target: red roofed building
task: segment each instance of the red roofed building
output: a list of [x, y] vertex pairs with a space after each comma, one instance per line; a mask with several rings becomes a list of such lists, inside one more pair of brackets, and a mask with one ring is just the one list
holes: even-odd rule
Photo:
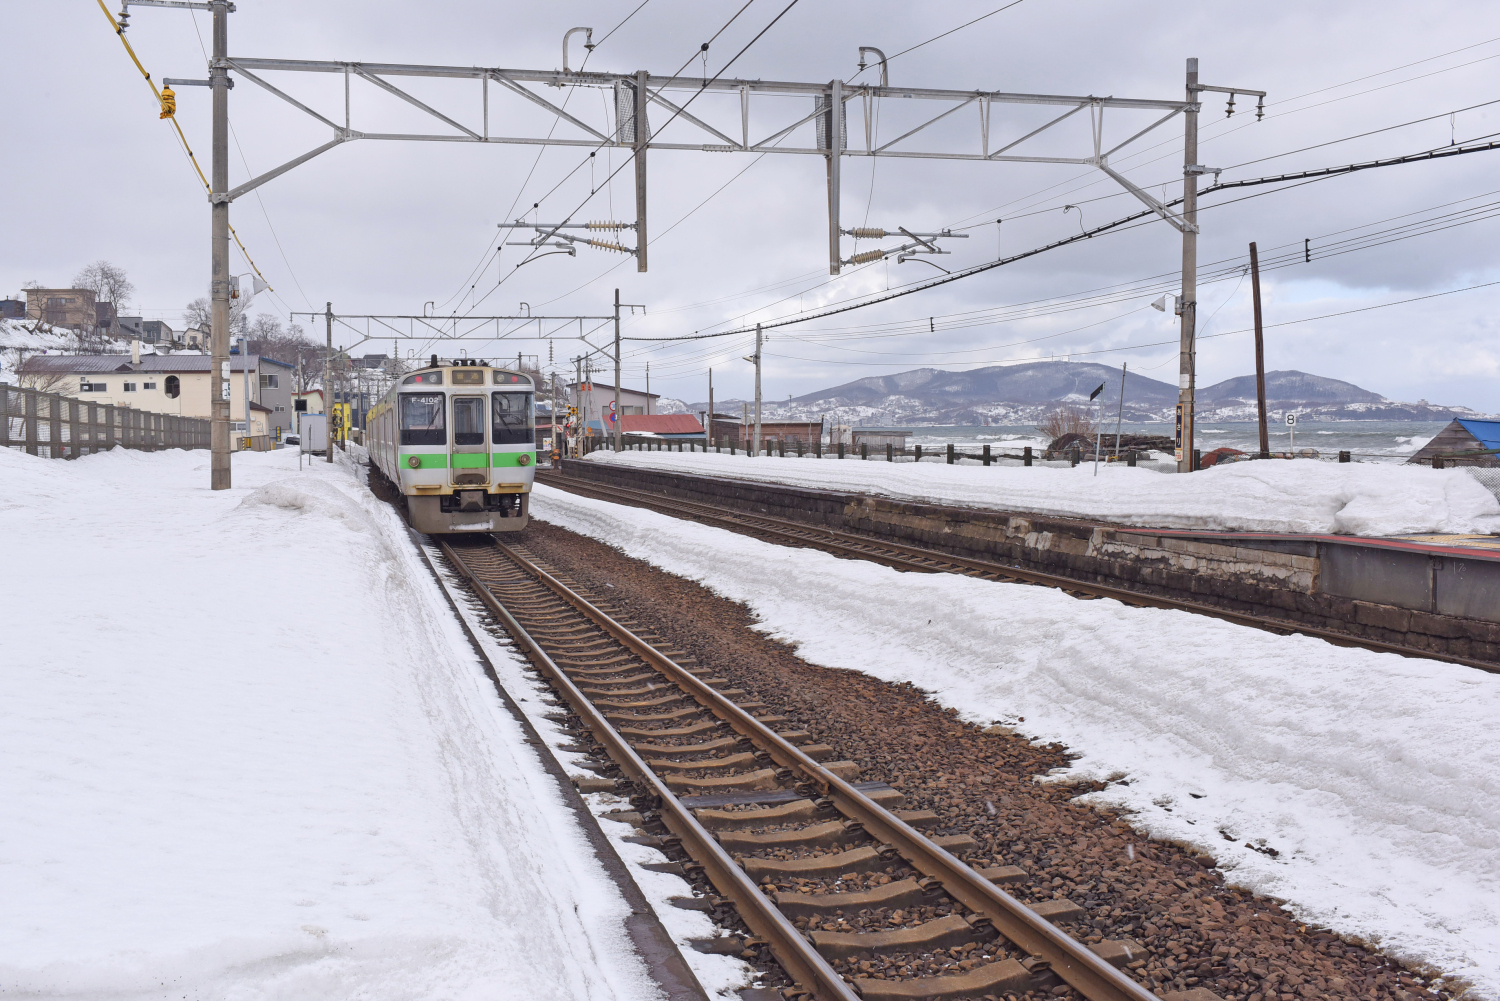
[[648, 415], [627, 413], [619, 416], [622, 434], [653, 434], [664, 437], [673, 438], [703, 437], [703, 427], [697, 418], [689, 414], [654, 414]]

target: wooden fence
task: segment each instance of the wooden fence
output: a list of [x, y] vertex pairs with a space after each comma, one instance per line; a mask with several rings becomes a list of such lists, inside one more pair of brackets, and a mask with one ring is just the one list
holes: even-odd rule
[[211, 421], [93, 403], [85, 400], [0, 383], [0, 447], [21, 449], [30, 454], [50, 458], [71, 458], [116, 447], [144, 450], [209, 448]]

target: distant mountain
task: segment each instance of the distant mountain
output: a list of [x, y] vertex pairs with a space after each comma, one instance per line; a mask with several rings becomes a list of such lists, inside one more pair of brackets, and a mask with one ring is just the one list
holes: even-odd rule
[[[792, 399], [792, 403], [807, 406], [873, 406], [897, 396], [931, 407], [960, 407], [998, 403], [1028, 404], [1088, 401], [1089, 396], [1102, 382], [1107, 397], [1118, 399], [1120, 370], [1096, 363], [1073, 363], [1048, 361], [1008, 366], [994, 366], [963, 372], [952, 372], [926, 368], [889, 376], [871, 377]], [[1127, 379], [1127, 399], [1134, 405], [1159, 405], [1176, 402], [1177, 390], [1174, 386], [1137, 375]]]
[[[1384, 397], [1347, 382], [1295, 371], [1275, 371], [1266, 373], [1266, 394], [1268, 402], [1277, 401], [1279, 405], [1305, 404], [1314, 406], [1337, 403], [1377, 404], [1387, 402]], [[1242, 401], [1252, 403], [1256, 402], [1256, 379], [1254, 374], [1232, 378], [1199, 390], [1198, 398], [1203, 401], [1221, 402]]]
[[[1060, 405], [1089, 405], [1088, 395], [1103, 383], [1104, 391], [1094, 403], [1111, 416], [1119, 407], [1120, 369], [1096, 363], [1043, 361], [956, 372], [926, 367], [892, 375], [868, 377], [787, 400], [764, 400], [763, 413], [767, 419], [816, 419], [821, 415], [832, 422], [901, 425], [940, 424], [1031, 424]], [[1266, 374], [1268, 410], [1278, 415], [1293, 409], [1313, 419], [1434, 420], [1483, 416], [1466, 407], [1397, 403], [1348, 382], [1296, 371], [1274, 371]], [[1254, 421], [1256, 413], [1255, 377], [1247, 374], [1198, 389], [1199, 419], [1205, 421]], [[1131, 372], [1126, 378], [1123, 416], [1128, 421], [1171, 421], [1179, 395], [1176, 385]], [[740, 400], [717, 400], [718, 412], [739, 415], [742, 405]], [[707, 410], [706, 402], [681, 404], [690, 413]]]

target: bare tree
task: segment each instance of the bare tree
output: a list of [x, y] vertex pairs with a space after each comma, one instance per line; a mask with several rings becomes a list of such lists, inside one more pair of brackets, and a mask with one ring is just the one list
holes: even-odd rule
[[1035, 427], [1038, 432], [1054, 442], [1066, 435], [1077, 435], [1091, 437], [1096, 433], [1096, 425], [1090, 412], [1086, 408], [1070, 405], [1054, 407]]
[[73, 383], [74, 376], [69, 373], [50, 372], [42, 370], [30, 371], [29, 360], [45, 353], [34, 349], [16, 348], [14, 352], [15, 358], [15, 366], [19, 386], [44, 392], [72, 395], [69, 391], [74, 388]]
[[[211, 333], [211, 307], [208, 298], [201, 297], [188, 303], [184, 309], [183, 320], [186, 327], [199, 329], [206, 334]], [[230, 328], [229, 332], [231, 339], [245, 335], [247, 323], [245, 314], [248, 300], [240, 299], [236, 300], [232, 299], [230, 309]]]
[[127, 310], [129, 298], [135, 293], [135, 286], [128, 279], [124, 270], [106, 260], [98, 260], [80, 270], [74, 277], [72, 287], [92, 291], [97, 301], [108, 302], [113, 305], [117, 314]]

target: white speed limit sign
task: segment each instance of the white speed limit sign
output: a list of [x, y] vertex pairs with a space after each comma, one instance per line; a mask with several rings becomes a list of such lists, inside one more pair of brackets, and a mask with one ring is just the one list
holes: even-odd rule
[[1289, 427], [1295, 427], [1297, 424], [1297, 414], [1289, 412], [1285, 414], [1285, 424]]

